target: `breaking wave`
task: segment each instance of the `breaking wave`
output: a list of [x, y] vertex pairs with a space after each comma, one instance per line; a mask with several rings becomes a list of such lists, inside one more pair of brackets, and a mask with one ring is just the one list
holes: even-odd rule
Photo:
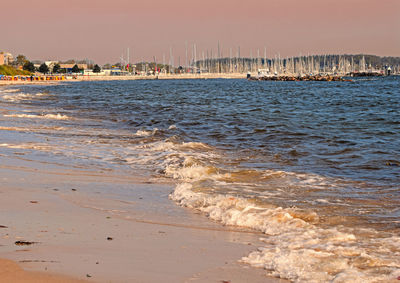
[[[378, 233], [372, 229], [358, 231], [369, 235], [368, 238], [359, 237], [351, 229], [342, 227], [326, 228], [321, 228], [311, 223], [318, 222], [318, 215], [311, 211], [306, 213], [295, 208], [284, 208], [271, 205], [259, 205], [257, 201], [230, 195], [214, 195], [197, 191], [196, 187], [189, 183], [183, 183], [178, 185], [170, 197], [180, 205], [201, 211], [206, 214], [209, 218], [224, 224], [250, 228], [264, 233], [268, 236], [261, 240], [266, 244], [242, 259], [242, 261], [256, 267], [263, 267], [269, 275], [292, 280], [298, 282], [378, 282], [382, 280], [393, 280], [400, 275], [398, 257], [400, 253], [400, 237], [393, 236], [386, 238], [379, 237]], [[374, 249], [379, 246], [379, 250]]]
[[50, 96], [50, 94], [41, 92], [35, 93], [28, 93], [22, 92], [21, 93], [19, 89], [6, 89], [0, 91], [0, 96], [3, 101], [13, 102], [17, 102], [31, 100], [37, 98], [45, 97]]
[[67, 120], [72, 119], [66, 115], [64, 115], [57, 113], [59, 114], [45, 114], [41, 115], [23, 114], [6, 114], [2, 116], [6, 117], [19, 118], [38, 119], [48, 119], [63, 120]]

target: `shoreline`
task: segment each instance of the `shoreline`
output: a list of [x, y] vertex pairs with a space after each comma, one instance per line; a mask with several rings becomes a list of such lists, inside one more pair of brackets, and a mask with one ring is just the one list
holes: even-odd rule
[[[178, 206], [167, 198], [172, 189], [172, 184], [158, 184], [146, 179], [140, 179], [118, 172], [107, 172], [58, 167], [44, 161], [38, 162], [0, 154], [0, 177], [3, 181], [0, 191], [1, 198], [0, 215], [0, 224], [6, 228], [0, 228], [0, 258], [14, 261], [0, 261], [0, 270], [4, 270], [9, 264], [13, 266], [12, 272], [7, 275], [13, 279], [24, 278], [22, 282], [200, 282], [288, 282], [267, 276], [264, 270], [251, 267], [237, 261], [259, 246], [260, 232], [225, 226], [211, 221], [202, 215]], [[16, 245], [16, 241], [34, 242], [30, 245]], [[37, 275], [43, 281], [36, 281]], [[23, 269], [17, 268], [16, 263]]]
[[15, 85], [46, 84], [55, 84], [65, 82], [95, 81], [116, 81], [139, 80], [175, 80], [198, 79], [246, 79], [246, 74], [240, 73], [205, 73], [201, 74], [170, 74], [154, 76], [155, 75], [143, 76], [138, 75], [132, 76], [122, 76], [82, 75], [78, 76], [74, 79], [54, 80], [40, 80], [36, 81], [22, 80], [0, 80], [0, 86], [9, 85]]
[[[248, 79], [247, 74], [241, 73], [204, 73], [202, 74], [186, 74], [160, 75], [156, 76], [152, 75], [146, 76], [137, 75], [133, 76], [123, 76], [83, 75], [78, 76], [75, 78], [69, 78], [61, 80], [36, 80], [32, 81], [26, 80], [0, 80], [0, 86], [25, 85], [40, 85], [57, 84], [65, 82], [99, 81], [124, 81], [147, 80], [188, 80], [193, 79], [197, 80], [218, 79]], [[297, 78], [293, 76], [267, 77], [257, 78], [251, 75], [250, 80], [263, 81], [263, 80], [280, 81], [293, 81]], [[312, 81], [315, 79], [309, 79], [305, 78], [304, 81]], [[320, 80], [314, 80], [317, 81], [330, 81], [327, 79], [322, 79]], [[352, 81], [346, 79], [344, 80], [338, 80], [341, 81]], [[390, 75], [393, 76], [398, 76], [396, 75]]]

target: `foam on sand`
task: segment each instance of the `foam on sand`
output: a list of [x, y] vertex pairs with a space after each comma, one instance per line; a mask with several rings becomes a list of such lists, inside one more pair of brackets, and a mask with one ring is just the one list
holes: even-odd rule
[[[251, 265], [264, 268], [269, 275], [285, 278], [298, 282], [376, 282], [380, 280], [393, 280], [400, 275], [400, 237], [392, 236], [388, 238], [379, 236], [377, 231], [370, 229], [363, 231], [356, 231], [350, 228], [340, 227], [322, 228], [311, 223], [318, 220], [318, 215], [312, 212], [306, 215], [294, 208], [286, 208], [271, 206], [260, 206], [251, 200], [240, 198], [230, 195], [211, 194], [199, 191], [190, 183], [181, 183], [169, 197], [180, 205], [201, 211], [210, 218], [227, 225], [246, 227], [261, 231], [269, 236], [262, 239], [265, 245], [242, 259], [242, 261]], [[356, 232], [368, 233], [371, 237], [358, 237]], [[375, 245], [390, 252], [386, 253], [376, 250]]]

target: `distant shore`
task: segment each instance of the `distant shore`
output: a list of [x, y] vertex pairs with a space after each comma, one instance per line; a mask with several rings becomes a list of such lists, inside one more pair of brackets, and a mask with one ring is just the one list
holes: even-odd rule
[[153, 75], [143, 76], [139, 75], [129, 76], [121, 76], [87, 75], [69, 76], [65, 76], [63, 80], [53, 80], [51, 75], [45, 76], [41, 76], [45, 79], [41, 80], [23, 80], [19, 79], [13, 80], [0, 80], [0, 85], [9, 85], [32, 84], [45, 84], [58, 83], [64, 81], [115, 81], [122, 80], [120, 81], [133, 80], [165, 80], [188, 79], [245, 79], [247, 74], [241, 73], [203, 73], [201, 74], [169, 74]]

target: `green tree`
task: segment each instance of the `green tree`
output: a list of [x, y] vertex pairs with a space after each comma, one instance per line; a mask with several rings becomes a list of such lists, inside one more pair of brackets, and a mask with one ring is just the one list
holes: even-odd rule
[[29, 71], [30, 72], [34, 72], [35, 70], [34, 64], [32, 62], [28, 61], [23, 65], [23, 70]]
[[26, 56], [20, 54], [20, 56], [19, 54], [16, 58], [16, 65], [20, 66], [24, 66], [28, 61], [26, 57]]
[[39, 68], [39, 70], [38, 68], [39, 72], [44, 73], [42, 74], [47, 74], [49, 71], [49, 67], [44, 63], [42, 63]]
[[72, 69], [73, 74], [74, 73], [76, 73], [80, 72], [80, 70], [77, 64], [75, 64]]
[[58, 63], [54, 65], [52, 72], [55, 73], [59, 73], [61, 68], [59, 64]]
[[96, 73], [100, 73], [101, 72], [101, 68], [96, 64], [93, 69], [93, 72]]

